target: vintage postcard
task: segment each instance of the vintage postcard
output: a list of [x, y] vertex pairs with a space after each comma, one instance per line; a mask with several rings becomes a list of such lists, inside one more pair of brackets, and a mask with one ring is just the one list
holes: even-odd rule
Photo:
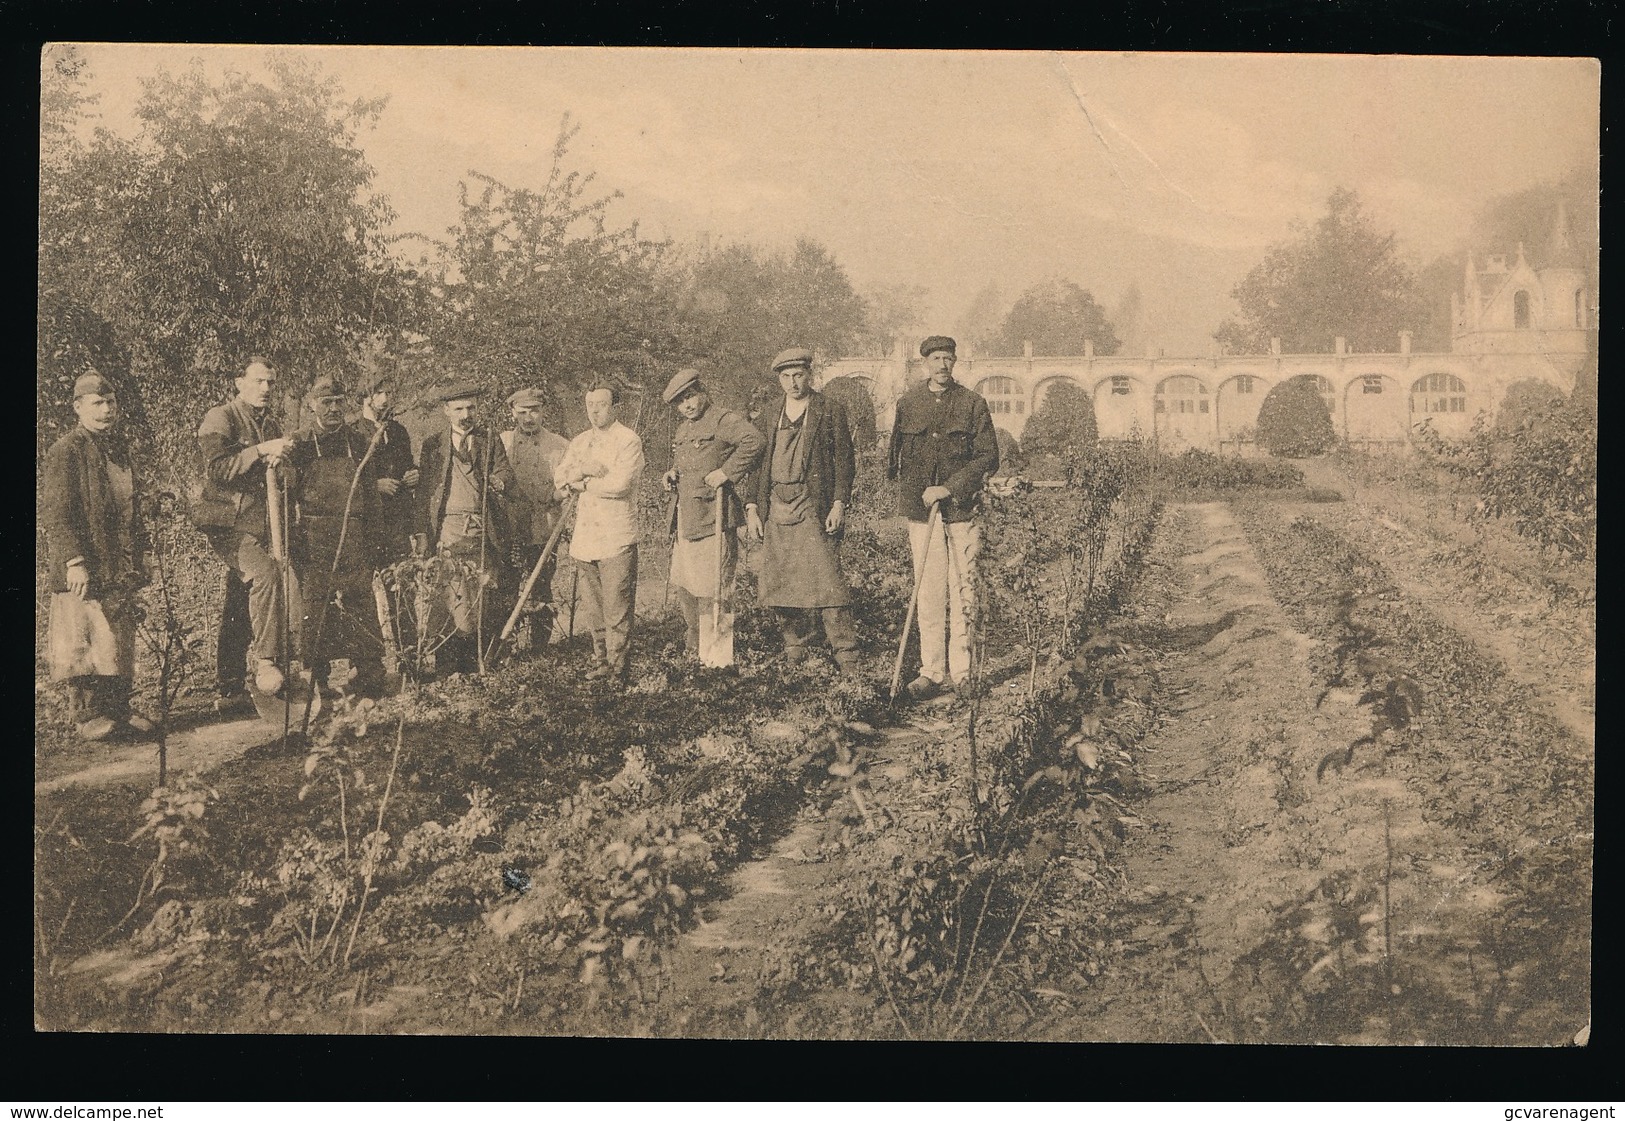
[[41, 53], [33, 1023], [41, 1031], [1484, 1045], [1584, 1044], [1591, 1021], [1600, 64], [1592, 58], [727, 49], [217, 46], [54, 42]]

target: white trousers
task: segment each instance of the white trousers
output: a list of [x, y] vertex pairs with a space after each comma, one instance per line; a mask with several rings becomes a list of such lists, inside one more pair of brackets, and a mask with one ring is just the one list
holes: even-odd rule
[[975, 609], [975, 568], [980, 546], [980, 527], [974, 522], [940, 523], [928, 541], [928, 522], [908, 521], [908, 528], [914, 571], [920, 585], [917, 613], [921, 653], [921, 675], [940, 683], [951, 669], [953, 681], [962, 683], [969, 677], [971, 662], [971, 622]]

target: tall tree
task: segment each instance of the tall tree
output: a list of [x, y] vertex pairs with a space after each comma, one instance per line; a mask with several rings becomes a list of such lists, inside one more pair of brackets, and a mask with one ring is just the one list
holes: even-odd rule
[[1120, 340], [1119, 353], [1144, 354], [1147, 343], [1144, 321], [1144, 302], [1142, 293], [1137, 283], [1131, 281], [1111, 313], [1111, 323]]
[[229, 373], [251, 353], [263, 353], [282, 366], [294, 391], [322, 372], [344, 372], [374, 337], [398, 326], [405, 294], [382, 231], [392, 217], [386, 200], [371, 191], [373, 173], [358, 145], [358, 135], [376, 120], [382, 100], [344, 100], [337, 82], [313, 67], [272, 59], [262, 79], [231, 71], [212, 81], [199, 66], [178, 77], [162, 71], [146, 80], [135, 111], [142, 131], [131, 141], [100, 132], [81, 148], [63, 131], [63, 158], [42, 165], [41, 214], [41, 319], [72, 346], [40, 357], [61, 378], [75, 362], [89, 361], [120, 383], [140, 433], [157, 442], [156, 464], [179, 473], [192, 464], [191, 435], [201, 413], [226, 393]]
[[556, 413], [575, 410], [582, 389], [596, 377], [607, 376], [649, 389], [648, 353], [666, 353], [674, 336], [673, 307], [663, 271], [668, 244], [641, 237], [636, 224], [612, 228], [607, 210], [620, 193], [594, 194], [592, 175], [565, 169], [569, 144], [578, 130], [566, 116], [556, 140], [548, 179], [538, 190], [510, 186], [477, 171], [460, 188], [461, 219], [428, 267], [428, 327], [435, 362], [427, 376], [472, 380], [502, 393], [520, 384], [534, 384], [552, 399]]
[[1070, 280], [1050, 279], [1026, 290], [1006, 314], [998, 332], [988, 343], [989, 353], [1008, 356], [1022, 354], [1026, 342], [1032, 342], [1034, 354], [1053, 356], [1083, 355], [1086, 340], [1092, 341], [1096, 354], [1111, 355], [1117, 353], [1120, 343], [1113, 326], [1091, 294]]
[[959, 316], [957, 329], [963, 341], [976, 351], [984, 351], [998, 333], [1005, 307], [1002, 292], [997, 283], [990, 282], [977, 292], [963, 313]]
[[1267, 353], [1271, 337], [1279, 337], [1284, 351], [1295, 353], [1329, 352], [1340, 335], [1357, 351], [1387, 351], [1397, 349], [1400, 330], [1416, 328], [1425, 315], [1415, 277], [1398, 255], [1395, 234], [1378, 230], [1363, 209], [1356, 192], [1339, 187], [1329, 196], [1326, 215], [1293, 239], [1276, 244], [1231, 292], [1240, 307], [1240, 315], [1224, 322], [1213, 336], [1232, 353]]
[[857, 341], [858, 348], [866, 356], [883, 357], [890, 351], [898, 337], [905, 332], [919, 328], [930, 296], [924, 286], [899, 284], [868, 289], [862, 294], [865, 310], [863, 326]]
[[810, 348], [820, 364], [849, 352], [863, 327], [865, 307], [839, 262], [818, 242], [802, 238], [788, 254], [737, 243], [703, 251], [688, 266], [680, 320], [680, 352], [706, 373], [709, 381], [733, 405], [744, 408], [768, 375], [772, 356], [789, 345]]

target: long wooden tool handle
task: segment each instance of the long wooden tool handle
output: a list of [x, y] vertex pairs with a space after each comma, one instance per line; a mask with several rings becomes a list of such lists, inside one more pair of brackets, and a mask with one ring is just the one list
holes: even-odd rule
[[716, 488], [716, 538], [715, 553], [717, 576], [717, 590], [713, 605], [713, 642], [722, 625], [724, 591], [725, 587], [724, 569], [725, 545], [723, 534], [726, 517], [726, 489], [728, 485], [726, 480]]
[[499, 643], [509, 640], [517, 627], [518, 621], [537, 581], [549, 558], [553, 555], [565, 525], [575, 508], [578, 495], [573, 492], [566, 501], [542, 553], [523, 586], [519, 597], [498, 639]]
[[283, 520], [283, 496], [278, 483], [278, 473], [276, 468], [268, 465], [265, 472], [267, 487], [267, 513], [269, 525], [271, 553], [274, 559], [281, 562], [287, 559]]
[[899, 691], [901, 675], [909, 634], [914, 622], [916, 609], [931, 546], [940, 517], [940, 503], [933, 503], [928, 520], [924, 552], [920, 561], [901, 634], [890, 685], [889, 699], [895, 700]]

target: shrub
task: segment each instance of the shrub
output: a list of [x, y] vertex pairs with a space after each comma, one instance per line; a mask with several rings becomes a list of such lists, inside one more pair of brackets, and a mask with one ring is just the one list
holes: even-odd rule
[[1086, 390], [1071, 381], [1061, 380], [1051, 385], [1029, 419], [1023, 433], [1022, 445], [1028, 455], [1051, 454], [1065, 460], [1081, 449], [1093, 445], [1097, 439], [1097, 425], [1091, 396]]
[[1331, 448], [1336, 440], [1336, 434], [1328, 411], [1312, 377], [1301, 376], [1292, 378], [1270, 390], [1260, 408], [1257, 425], [1259, 441], [1273, 457], [1298, 457], [1319, 455]]
[[1518, 533], [1558, 550], [1562, 559], [1582, 561], [1595, 555], [1597, 524], [1597, 420], [1584, 403], [1559, 399], [1535, 407], [1511, 426], [1488, 427], [1479, 419], [1466, 440], [1445, 441], [1424, 423], [1415, 444], [1442, 467], [1471, 484], [1481, 497], [1475, 513], [1482, 518], [1511, 518]]
[[1303, 473], [1293, 465], [1271, 461], [1219, 456], [1204, 450], [1192, 448], [1178, 456], [1164, 457], [1160, 465], [1161, 477], [1173, 488], [1229, 490], [1249, 487], [1276, 488], [1296, 487], [1303, 483]]

